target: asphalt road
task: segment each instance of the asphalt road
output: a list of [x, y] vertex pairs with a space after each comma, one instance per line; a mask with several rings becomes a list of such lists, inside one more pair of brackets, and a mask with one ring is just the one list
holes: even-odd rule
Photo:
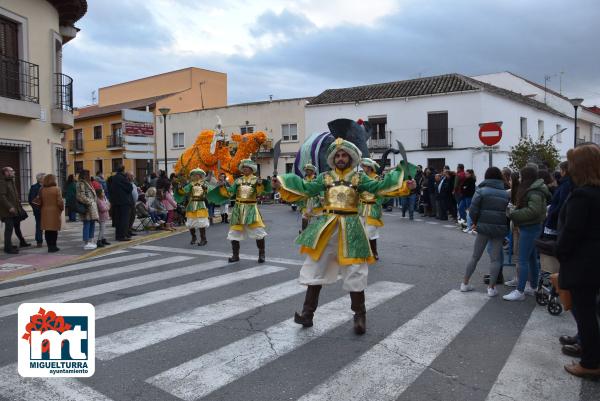
[[[266, 264], [256, 264], [257, 249], [253, 241], [242, 242], [242, 262], [226, 264], [231, 247], [226, 239], [227, 225], [219, 224], [209, 229], [207, 247], [189, 246], [189, 233], [172, 236], [76, 265], [0, 283], [0, 398], [8, 400], [248, 400], [557, 400], [598, 401], [600, 382], [585, 381], [569, 376], [562, 367], [572, 359], [560, 354], [559, 335], [575, 333], [575, 324], [569, 312], [553, 317], [530, 296], [525, 302], [508, 303], [500, 297], [488, 299], [481, 278], [488, 268], [485, 255], [472, 280], [477, 291], [463, 294], [457, 291], [474, 238], [447, 224], [428, 219], [411, 221], [401, 218], [398, 211], [386, 215], [379, 242], [380, 261], [370, 268], [367, 295], [367, 334], [357, 337], [352, 331], [350, 300], [339, 283], [323, 289], [313, 328], [303, 329], [290, 322], [294, 311], [301, 309], [305, 291], [296, 281], [302, 259], [293, 243], [300, 224], [296, 214], [283, 204], [261, 207], [268, 228]], [[17, 372], [17, 307], [21, 302], [90, 302], [96, 307], [96, 373], [89, 379], [22, 379]], [[499, 285], [500, 296], [510, 290]]]

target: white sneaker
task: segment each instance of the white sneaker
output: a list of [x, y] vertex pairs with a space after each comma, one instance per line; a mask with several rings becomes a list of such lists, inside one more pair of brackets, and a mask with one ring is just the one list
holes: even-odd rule
[[462, 292], [466, 292], [473, 291], [474, 289], [473, 285], [461, 283], [460, 287], [460, 291]]
[[514, 290], [508, 294], [503, 296], [503, 299], [509, 301], [521, 301], [525, 300], [525, 294], [517, 290]]
[[91, 250], [96, 249], [97, 246], [94, 244], [90, 242], [91, 243], [86, 243], [83, 248], [85, 250]]
[[516, 278], [511, 279], [513, 280], [505, 281], [504, 285], [511, 287], [517, 287], [518, 283], [518, 279]]
[[536, 291], [536, 290], [532, 288], [529, 284], [527, 284], [524, 290], [524, 294], [530, 296], [534, 296]]
[[488, 297], [494, 297], [498, 295], [498, 292], [496, 288], [494, 288], [488, 287], [487, 292]]
[[471, 230], [467, 228], [465, 228], [461, 231], [464, 233], [470, 233]]

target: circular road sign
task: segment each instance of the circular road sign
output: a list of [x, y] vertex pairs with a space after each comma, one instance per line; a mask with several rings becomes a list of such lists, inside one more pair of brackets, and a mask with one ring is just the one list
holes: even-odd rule
[[481, 125], [479, 131], [479, 139], [483, 144], [488, 146], [492, 146], [496, 144], [501, 140], [502, 136], [502, 130], [500, 124], [496, 123], [485, 123]]

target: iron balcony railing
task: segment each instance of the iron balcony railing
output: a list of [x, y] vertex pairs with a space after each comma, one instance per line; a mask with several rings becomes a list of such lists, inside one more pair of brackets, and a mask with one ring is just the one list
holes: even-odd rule
[[109, 135], [107, 138], [107, 148], [119, 148], [123, 147], [123, 137], [120, 135]]
[[83, 152], [84, 149], [83, 140], [70, 140], [69, 143], [69, 151], [72, 152]]
[[35, 103], [39, 103], [39, 66], [25, 61], [0, 55], [0, 96], [13, 99], [31, 102]]
[[453, 147], [453, 128], [446, 129], [421, 129], [421, 147], [429, 149], [442, 148], [449, 148]]
[[69, 76], [64, 74], [58, 73], [54, 74], [55, 79], [54, 83], [55, 97], [55, 107], [58, 109], [73, 112], [73, 79]]
[[379, 133], [379, 137], [375, 138], [372, 137], [368, 139], [367, 145], [369, 149], [387, 149], [391, 147], [391, 131], [386, 131], [384, 132], [384, 136], [382, 139], [381, 134], [382, 133]]

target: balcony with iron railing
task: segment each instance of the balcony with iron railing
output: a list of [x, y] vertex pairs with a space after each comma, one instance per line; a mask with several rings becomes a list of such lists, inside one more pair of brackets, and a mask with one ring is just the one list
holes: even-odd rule
[[274, 155], [274, 151], [273, 147], [272, 140], [268, 140], [268, 141], [262, 144], [259, 148], [257, 154], [257, 158], [272, 158]]
[[32, 119], [41, 117], [41, 109], [39, 103], [39, 66], [35, 64], [22, 60], [0, 55], [0, 113]]
[[[367, 144], [369, 150], [380, 150], [387, 149], [391, 147], [391, 131], [387, 131], [375, 134], [376, 137], [372, 137], [368, 139]], [[380, 135], [383, 134], [383, 138], [382, 135]]]
[[120, 135], [111, 135], [107, 137], [107, 149], [119, 149], [123, 147], [123, 137]]
[[453, 128], [449, 128], [445, 129], [421, 129], [421, 147], [424, 149], [447, 149], [453, 147]]
[[72, 128], [74, 120], [73, 111], [73, 79], [67, 75], [55, 72], [53, 85], [54, 91], [54, 103], [51, 115], [51, 122], [56, 125], [62, 128]]
[[83, 140], [70, 140], [69, 143], [69, 152], [74, 153], [82, 153], [84, 150], [84, 144]]

